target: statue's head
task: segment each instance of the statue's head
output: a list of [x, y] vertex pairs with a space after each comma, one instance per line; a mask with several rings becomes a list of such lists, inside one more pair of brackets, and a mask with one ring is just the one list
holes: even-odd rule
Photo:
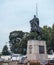
[[36, 18], [36, 15], [34, 15], [34, 18]]

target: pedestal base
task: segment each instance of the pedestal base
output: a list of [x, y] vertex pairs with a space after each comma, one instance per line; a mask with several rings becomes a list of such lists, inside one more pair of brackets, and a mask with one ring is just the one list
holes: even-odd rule
[[27, 59], [30, 61], [35, 62], [33, 61], [38, 62], [36, 61], [40, 62], [44, 60], [48, 59], [48, 58], [46, 50], [46, 42], [45, 41], [33, 40], [29, 40], [27, 46]]

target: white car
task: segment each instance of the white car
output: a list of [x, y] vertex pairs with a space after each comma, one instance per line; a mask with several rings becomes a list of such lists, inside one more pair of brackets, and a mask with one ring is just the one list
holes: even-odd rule
[[19, 63], [24, 63], [24, 62], [27, 57], [28, 56], [24, 55], [19, 58]]

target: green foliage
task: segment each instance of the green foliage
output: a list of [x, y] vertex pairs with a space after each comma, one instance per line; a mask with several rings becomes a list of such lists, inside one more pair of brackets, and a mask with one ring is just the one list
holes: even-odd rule
[[37, 39], [38, 36], [36, 32], [30, 32], [29, 35], [29, 39], [35, 39], [33, 40]]
[[2, 53], [2, 55], [10, 55], [10, 53], [6, 44], [3, 48]]
[[24, 32], [20, 31], [12, 31], [9, 36], [9, 41], [10, 39], [9, 44], [10, 42], [10, 48], [13, 53], [19, 53], [20, 46], [20, 42], [22, 39], [24, 35]]
[[14, 31], [10, 33], [9, 38], [10, 48], [13, 53], [18, 53], [25, 54], [26, 52], [27, 46], [27, 42], [29, 38], [29, 33], [27, 32], [18, 31]]
[[42, 28], [42, 40], [45, 40], [47, 44], [47, 49], [49, 52], [50, 48], [50, 46], [49, 48], [50, 44], [50, 40], [49, 42], [50, 38], [51, 32], [49, 27], [45, 26]]
[[51, 44], [50, 45], [52, 50], [54, 50], [54, 25], [53, 23], [51, 34]]
[[50, 50], [54, 50], [54, 23], [51, 29], [51, 27], [43, 26], [42, 31], [42, 40], [45, 40], [47, 45], [47, 52], [50, 53]]

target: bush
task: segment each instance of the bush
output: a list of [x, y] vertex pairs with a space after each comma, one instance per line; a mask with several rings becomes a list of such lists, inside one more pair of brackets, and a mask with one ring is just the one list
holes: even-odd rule
[[47, 65], [53, 65], [49, 63], [46, 63], [48, 64], [44, 64]]
[[[39, 62], [30, 62], [29, 65], [41, 65]], [[27, 63], [24, 65], [28, 65]]]
[[40, 63], [38, 62], [34, 63], [30, 63], [30, 65], [40, 65]]
[[0, 63], [0, 65], [2, 65], [2, 63]]

